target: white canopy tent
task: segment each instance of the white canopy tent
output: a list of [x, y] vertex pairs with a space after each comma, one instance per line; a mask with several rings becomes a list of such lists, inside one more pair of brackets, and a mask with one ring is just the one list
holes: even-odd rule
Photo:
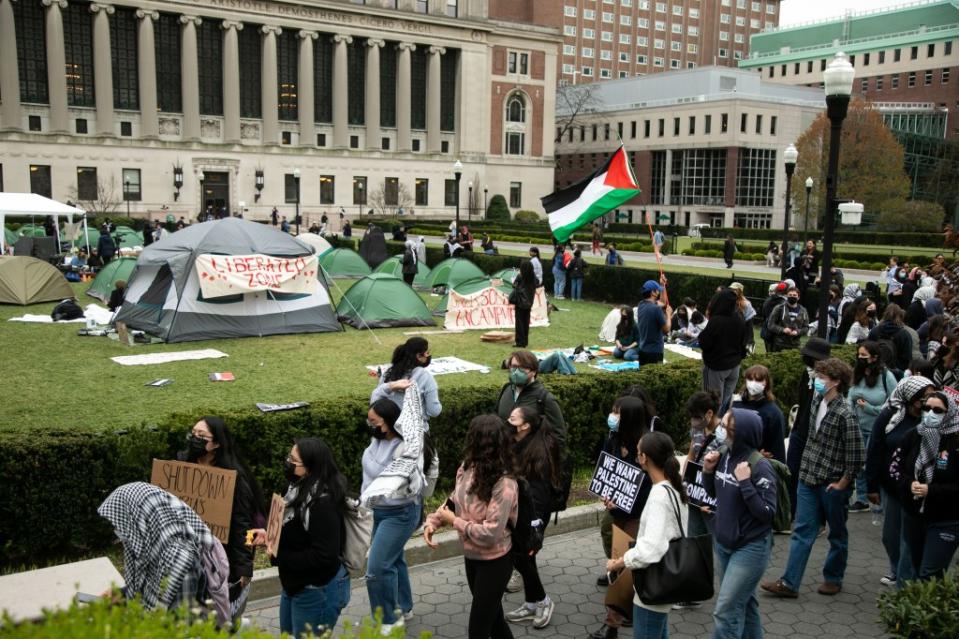
[[[85, 210], [67, 205], [34, 193], [18, 193], [0, 192], [0, 227], [5, 228], [5, 220], [7, 216], [45, 217], [50, 216], [57, 218], [66, 217], [68, 224], [73, 225], [73, 216], [80, 216], [82, 220], [84, 235], [86, 239], [87, 224]], [[6, 250], [4, 234], [0, 232], [0, 254], [5, 254]], [[57, 236], [57, 243], [59, 247], [59, 230]], [[86, 250], [89, 254], [89, 245]]]

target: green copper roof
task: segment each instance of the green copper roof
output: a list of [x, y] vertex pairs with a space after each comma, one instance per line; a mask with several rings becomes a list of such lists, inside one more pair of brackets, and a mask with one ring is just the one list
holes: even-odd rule
[[740, 67], [751, 67], [828, 55], [838, 50], [853, 54], [859, 52], [953, 38], [959, 33], [959, 0], [941, 0], [937, 2], [921, 3], [868, 14], [803, 25], [754, 34], [750, 40], [750, 57], [740, 62]]

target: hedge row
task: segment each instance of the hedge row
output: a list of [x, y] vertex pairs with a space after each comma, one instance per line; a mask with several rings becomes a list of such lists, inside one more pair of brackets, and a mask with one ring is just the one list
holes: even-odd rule
[[[834, 259], [840, 259], [848, 261], [855, 261], [869, 263], [878, 263], [884, 265], [888, 264], [888, 258], [882, 261], [883, 256], [879, 255], [875, 252], [863, 252], [855, 251], [839, 246], [834, 246], [833, 253]], [[914, 264], [928, 264], [932, 262], [932, 257], [928, 255], [917, 255], [901, 253], [896, 254], [901, 263], [906, 262]], [[693, 249], [717, 250], [722, 250], [722, 244], [715, 242], [697, 242], [692, 244]], [[765, 251], [760, 251], [757, 246], [753, 249], [757, 253], [765, 253]]]

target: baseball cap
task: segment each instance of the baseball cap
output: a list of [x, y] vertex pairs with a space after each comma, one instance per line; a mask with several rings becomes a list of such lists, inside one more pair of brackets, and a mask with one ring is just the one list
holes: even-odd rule
[[647, 280], [643, 285], [642, 289], [643, 293], [648, 293], [654, 291], [661, 292], [662, 288], [659, 283], [653, 280]]

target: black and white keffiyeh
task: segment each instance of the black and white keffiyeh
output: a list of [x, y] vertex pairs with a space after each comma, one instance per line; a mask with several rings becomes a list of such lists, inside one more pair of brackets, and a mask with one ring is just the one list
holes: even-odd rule
[[405, 393], [400, 415], [396, 421], [395, 428], [401, 435], [403, 442], [397, 449], [397, 453], [393, 460], [369, 485], [360, 497], [361, 503], [367, 508], [384, 499], [402, 499], [422, 493], [425, 480], [423, 474], [421, 459], [423, 452], [424, 416], [421, 394], [415, 382], [412, 382]]
[[883, 407], [888, 407], [895, 410], [885, 427], [884, 431], [887, 435], [900, 423], [905, 416], [909, 404], [918, 393], [926, 388], [934, 386], [933, 382], [924, 376], [911, 376], [900, 381], [887, 400]]
[[928, 427], [921, 423], [917, 427], [917, 433], [920, 437], [920, 451], [916, 461], [915, 470], [915, 476], [918, 481], [927, 484], [932, 482], [942, 436], [959, 432], [959, 411], [953, 398], [950, 394], [944, 393], [947, 399], [947, 411], [938, 427]]

